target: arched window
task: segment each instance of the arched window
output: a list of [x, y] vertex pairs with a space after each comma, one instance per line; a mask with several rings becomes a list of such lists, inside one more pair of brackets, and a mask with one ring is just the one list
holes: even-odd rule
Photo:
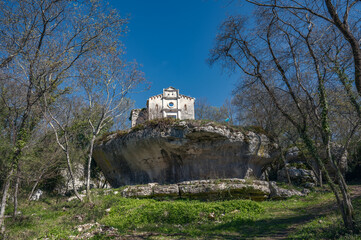
[[187, 111], [187, 105], [185, 103], [184, 108], [184, 110]]
[[157, 103], [156, 105], [156, 112], [160, 111], [159, 110], [159, 107]]

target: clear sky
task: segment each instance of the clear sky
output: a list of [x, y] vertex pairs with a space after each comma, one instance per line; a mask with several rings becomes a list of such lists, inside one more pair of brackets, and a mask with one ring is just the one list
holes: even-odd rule
[[224, 72], [219, 66], [210, 67], [206, 61], [209, 51], [213, 47], [218, 29], [222, 22], [227, 16], [239, 13], [247, 14], [250, 10], [248, 5], [237, 0], [129, 0], [110, 0], [110, 4], [118, 10], [122, 16], [130, 16], [129, 31], [124, 41], [128, 59], [134, 59], [144, 66], [140, 69], [145, 73], [146, 78], [151, 84], [151, 90], [132, 95], [137, 108], [145, 107], [147, 98], [162, 93], [163, 88], [171, 86], [180, 89], [180, 93], [186, 95], [197, 98], [207, 98], [212, 106], [221, 106], [225, 99], [230, 97], [237, 77]]

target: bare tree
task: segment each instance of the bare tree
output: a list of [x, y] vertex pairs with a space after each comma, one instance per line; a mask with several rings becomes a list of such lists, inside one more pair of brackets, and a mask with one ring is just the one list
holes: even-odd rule
[[227, 122], [228, 121], [232, 118], [231, 117], [230, 115], [232, 110], [231, 110], [229, 101], [224, 103], [221, 107], [211, 106], [206, 98], [201, 98], [196, 101], [195, 110], [196, 119], [201, 120], [201, 119], [205, 120], [209, 120], [217, 122], [223, 122], [228, 118]]
[[122, 51], [117, 52], [101, 53], [97, 56], [85, 60], [79, 68], [80, 75], [79, 84], [86, 97], [87, 106], [87, 119], [91, 132], [88, 154], [87, 179], [86, 183], [87, 189], [87, 196], [90, 201], [90, 188], [91, 166], [94, 143], [97, 137], [105, 127], [130, 111], [131, 103], [127, 96], [135, 90], [141, 84], [145, 82], [144, 75], [138, 68], [138, 66], [135, 62], [127, 63], [122, 57]]
[[39, 120], [38, 115], [34, 111], [47, 93], [55, 98], [63, 92], [56, 90], [60, 84], [71, 78], [71, 73], [76, 62], [87, 55], [88, 57], [96, 50], [111, 48], [120, 43], [119, 38], [125, 31], [126, 19], [120, 18], [116, 11], [98, 1], [44, 0], [32, 0], [26, 1], [18, 0], [2, 1], [0, 3], [0, 33], [2, 41], [0, 45], [0, 81], [7, 87], [1, 89], [1, 96], [9, 94], [8, 89], [14, 89], [18, 91], [15, 95], [19, 100], [15, 106], [10, 101], [15, 98], [2, 97], [1, 100], [9, 109], [11, 117], [8, 131], [11, 135], [13, 152], [9, 161], [10, 166], [7, 172], [3, 192], [2, 203], [0, 213], [0, 226], [4, 231], [4, 216], [8, 191], [13, 174], [17, 172], [23, 150], [31, 136], [33, 128]]
[[360, 26], [360, 0], [346, 0], [348, 1], [340, 0], [308, 0], [304, 1], [284, 0], [245, 0], [248, 2], [262, 7], [275, 8], [280, 11], [285, 11], [297, 15], [311, 14], [321, 20], [333, 25], [337, 28], [344, 38], [347, 41], [352, 52], [354, 67], [354, 81], [359, 95], [361, 95], [361, 47], [360, 36], [357, 30]]
[[66, 160], [68, 170], [71, 180], [74, 192], [77, 198], [81, 201], [84, 201], [80, 195], [77, 190], [75, 183], [75, 179], [73, 171], [71, 153], [71, 144], [69, 140], [69, 127], [72, 122], [74, 118], [74, 110], [73, 106], [75, 102], [68, 99], [62, 99], [56, 107], [57, 109], [57, 116], [54, 115], [47, 102], [46, 95], [44, 95], [44, 114], [45, 118], [53, 130], [55, 135], [56, 141], [57, 143], [64, 153]]
[[[257, 21], [259, 25], [256, 29], [250, 30], [245, 27], [245, 19], [241, 17], [231, 17], [222, 25], [222, 32], [217, 38], [217, 44], [211, 53], [211, 63], [222, 61], [225, 66], [235, 67], [241, 70], [247, 77], [249, 84], [256, 82], [262, 85], [276, 108], [282, 115], [296, 130], [311, 155], [318, 165], [334, 193], [346, 227], [354, 231], [354, 216], [351, 200], [346, 183], [337, 163], [331, 154], [332, 146], [331, 142], [332, 130], [330, 124], [330, 112], [327, 91], [328, 83], [335, 79], [335, 74], [328, 68], [324, 53], [330, 49], [334, 43], [327, 41], [327, 32], [336, 27], [331, 24], [322, 24], [317, 17], [306, 12], [298, 12], [280, 16], [278, 12], [273, 9], [258, 8], [257, 12], [258, 16]], [[331, 178], [330, 172], [326, 169], [324, 161], [328, 162], [335, 174], [335, 179]]]

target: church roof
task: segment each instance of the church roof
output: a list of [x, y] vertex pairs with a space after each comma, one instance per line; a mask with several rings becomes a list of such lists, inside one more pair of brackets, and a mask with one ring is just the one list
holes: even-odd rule
[[[152, 99], [162, 98], [163, 96], [163, 94], [160, 94], [153, 96], [148, 99], [150, 99], [154, 100]], [[179, 97], [182, 98], [191, 99], [195, 99], [195, 98], [180, 94], [179, 93]], [[165, 89], [163, 90], [179, 90], [171, 86]]]
[[165, 89], [166, 90], [177, 90], [177, 89], [171, 86]]
[[181, 99], [182, 98], [191, 99], [195, 99], [195, 98], [184, 95], [180, 94]]

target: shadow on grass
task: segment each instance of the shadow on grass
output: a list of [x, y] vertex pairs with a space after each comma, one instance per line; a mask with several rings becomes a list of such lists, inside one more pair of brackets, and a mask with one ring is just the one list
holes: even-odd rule
[[[333, 208], [334, 204], [330, 203], [331, 204], [323, 205], [318, 207], [312, 208], [312, 211], [306, 211], [302, 208], [291, 209], [295, 212], [293, 214], [288, 216], [274, 217], [269, 217], [264, 219], [256, 220], [239, 219], [235, 219], [226, 223], [215, 226], [201, 226], [200, 228], [203, 232], [206, 237], [210, 239], [215, 239], [219, 238], [228, 239], [237, 239], [261, 237], [274, 238], [282, 237], [286, 237], [295, 230], [296, 226], [302, 225], [311, 221], [317, 218], [325, 216], [325, 210]], [[226, 234], [229, 232], [237, 233], [237, 237], [233, 234]]]
[[[146, 229], [147, 234], [133, 235], [129, 236], [130, 238], [125, 237], [124, 239], [164, 239], [176, 239], [178, 240], [199, 238], [200, 239], [210, 239], [217, 240], [224, 239], [228, 240], [239, 239], [253, 239], [257, 238], [272, 239], [333, 239], [341, 237], [343, 239], [359, 239], [357, 235], [347, 235], [340, 221], [331, 222], [333, 218], [325, 220], [332, 223], [325, 224], [323, 217], [327, 219], [327, 215], [334, 214], [337, 209], [334, 202], [318, 205], [318, 206], [290, 208], [291, 213], [287, 216], [286, 215], [271, 217], [270, 215], [260, 216], [261, 219], [248, 219], [240, 218], [231, 220], [225, 223], [207, 223], [196, 226], [194, 225], [182, 230], [177, 230], [166, 227], [164, 229], [157, 227], [153, 229]], [[361, 212], [361, 197], [358, 197], [353, 200], [356, 216]], [[152, 236], [157, 236], [162, 238], [152, 238]], [[361, 220], [356, 218], [360, 224]]]

